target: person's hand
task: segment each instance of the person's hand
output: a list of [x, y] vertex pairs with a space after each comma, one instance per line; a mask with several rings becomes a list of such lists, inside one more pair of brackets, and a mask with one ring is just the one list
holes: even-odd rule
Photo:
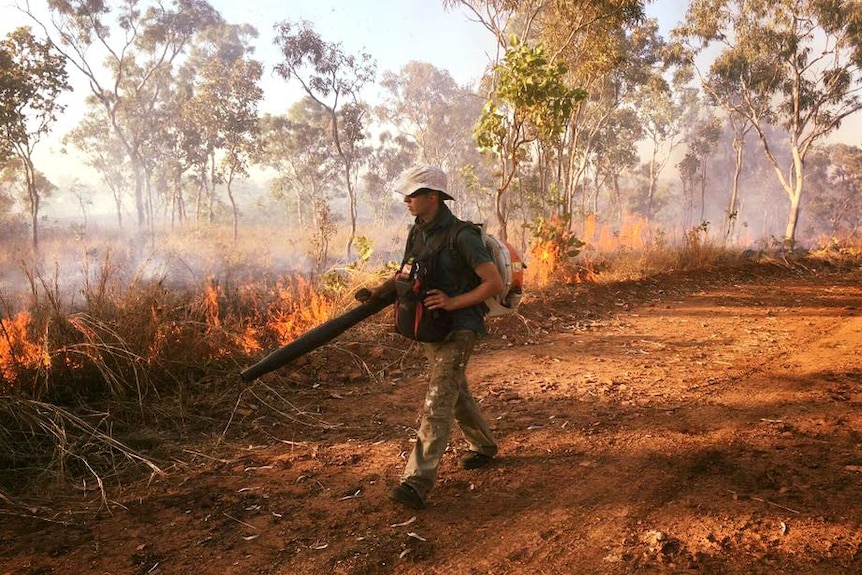
[[426, 308], [431, 310], [440, 309], [451, 311], [452, 299], [444, 292], [438, 289], [431, 289], [426, 292], [426, 296], [423, 301]]

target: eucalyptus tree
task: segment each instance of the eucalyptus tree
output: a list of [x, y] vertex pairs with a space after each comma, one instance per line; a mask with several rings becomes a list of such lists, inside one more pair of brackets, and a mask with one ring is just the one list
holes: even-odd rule
[[[636, 145], [643, 137], [643, 129], [634, 111], [629, 108], [617, 108], [609, 116], [595, 136], [593, 145], [595, 177], [595, 190], [593, 198], [592, 213], [603, 214], [606, 221], [621, 223], [627, 207], [621, 182], [624, 173], [635, 168], [639, 164], [640, 159]], [[600, 198], [600, 192], [607, 188], [607, 200], [603, 207]]]
[[753, 125], [743, 116], [730, 113], [727, 117], [727, 123], [731, 130], [733, 137], [732, 147], [734, 151], [734, 167], [731, 188], [725, 214], [725, 229], [724, 233], [725, 243], [731, 237], [739, 220], [740, 179], [742, 175], [747, 137]]
[[[17, 85], [20, 83], [16, 75], [12, 72], [15, 67], [15, 62], [13, 54], [5, 48], [0, 50], [0, 84], [0, 93], [3, 97], [0, 101], [0, 125], [4, 126], [14, 124], [20, 115], [16, 113], [13, 97], [17, 89]], [[10, 143], [7, 138], [0, 138], [0, 165], [4, 164], [12, 156], [12, 148]]]
[[[718, 54], [703, 76], [705, 88], [729, 110], [747, 120], [758, 135], [762, 147], [789, 202], [788, 216], [783, 239], [786, 247], [794, 247], [805, 183], [805, 159], [815, 145], [840, 126], [842, 121], [862, 108], [862, 25], [862, 3], [853, 1], [812, 0], [695, 0], [689, 6], [684, 24], [675, 33], [687, 44], [693, 62], [697, 55], [707, 50]], [[771, 125], [782, 128], [782, 140], [771, 139], [767, 128]], [[790, 161], [782, 163], [776, 150], [783, 146], [790, 150]], [[726, 90], [727, 85], [735, 85], [735, 90]]]
[[695, 90], [681, 85], [677, 82], [666, 78], [663, 70], [656, 68], [644, 84], [635, 89], [630, 98], [642, 126], [645, 137], [647, 184], [643, 200], [640, 204], [643, 216], [651, 221], [657, 212], [656, 197], [660, 175], [667, 166], [675, 149], [681, 142], [684, 136], [685, 112], [691, 100], [697, 96]]
[[191, 39], [207, 26], [221, 22], [221, 16], [204, 0], [175, 0], [169, 4], [156, 0], [49, 0], [49, 21], [43, 22], [31, 8], [28, 0], [21, 0], [20, 8], [39, 24], [51, 43], [86, 80], [92, 99], [104, 108], [107, 119], [129, 158], [133, 172], [135, 204], [139, 226], [147, 222], [146, 169], [142, 149], [152, 130], [151, 116], [162, 102], [164, 84], [171, 76], [175, 63], [184, 54]]
[[190, 218], [186, 196], [187, 184], [194, 176], [189, 173], [195, 166], [195, 160], [198, 155], [198, 127], [190, 117], [189, 111], [192, 94], [188, 86], [177, 80], [171, 86], [171, 92], [167, 101], [159, 110], [160, 119], [152, 138], [150, 149], [157, 157], [154, 176], [157, 189], [161, 190], [164, 197], [164, 209], [168, 212], [171, 226], [184, 223]]
[[203, 66], [204, 56], [190, 58], [180, 69], [179, 77], [168, 104], [174, 120], [169, 126], [169, 134], [165, 138], [171, 143], [170, 148], [179, 164], [180, 176], [175, 182], [180, 187], [173, 193], [185, 197], [182, 191], [184, 176], [194, 185], [193, 205], [195, 222], [199, 225], [203, 220], [212, 223], [215, 217], [214, 208], [218, 178], [216, 155], [219, 143], [219, 134], [218, 127], [196, 84], [199, 80], [199, 68]]
[[[664, 45], [655, 20], [639, 21], [632, 16], [627, 20], [604, 19], [601, 23], [585, 30], [582, 35], [586, 37], [578, 51], [565, 50], [566, 60], [575, 66], [570, 76], [588, 91], [589, 97], [579, 102], [570, 119], [564, 144], [563, 186], [568, 214], [574, 213], [576, 189], [585, 190], [580, 207], [581, 216], [590, 213], [586, 191], [588, 187], [582, 180], [590, 168], [596, 173], [594, 209], [598, 207], [598, 194], [601, 190], [599, 178], [602, 171], [610, 176], [617, 187], [622, 168], [631, 166], [630, 160], [637, 155], [636, 146], [643, 136], [643, 131], [638, 122], [634, 122], [635, 110], [641, 109], [634, 102], [643, 85], [648, 83], [651, 77], [664, 69], [662, 54]], [[622, 206], [617, 204], [615, 212], [622, 218]], [[612, 196], [619, 198], [619, 188], [615, 187]], [[610, 154], [616, 161], [603, 158], [602, 154]]]
[[[660, 62], [662, 43], [655, 20], [645, 20], [643, 2], [628, 0], [604, 2], [559, 0], [546, 3], [536, 17], [536, 33], [552, 54], [554, 61], [564, 62], [567, 68], [566, 82], [585, 91], [588, 96], [577, 101], [568, 120], [564, 137], [560, 142], [559, 152], [552, 157], [557, 164], [555, 182], [561, 193], [559, 209], [572, 225], [576, 222], [571, 216], [577, 213], [583, 218], [589, 211], [589, 186], [585, 179], [589, 171], [597, 169], [599, 139], [607, 135], [606, 125], [614, 122], [614, 114], [625, 104], [627, 95], [649, 75], [651, 69]], [[593, 193], [599, 189], [593, 185]], [[576, 195], [581, 192], [580, 202]]]
[[287, 207], [290, 218], [285, 227], [289, 229], [310, 230], [309, 238], [311, 247], [310, 256], [314, 264], [314, 273], [322, 273], [327, 264], [331, 239], [334, 235], [337, 221], [331, 209], [331, 204], [341, 168], [337, 159], [331, 154], [330, 119], [327, 110], [307, 96], [294, 104], [285, 116], [275, 116], [267, 115], [262, 118], [260, 144], [256, 161], [276, 171], [271, 190], [273, 196]]
[[239, 177], [247, 177], [250, 162], [258, 145], [259, 129], [257, 106], [264, 95], [258, 83], [261, 77], [263, 68], [260, 62], [252, 59], [241, 59], [233, 63], [228, 72], [227, 91], [221, 94], [220, 105], [224, 126], [224, 154], [220, 163], [220, 167], [234, 216], [234, 239], [238, 238], [238, 210], [233, 188], [234, 181]]
[[[521, 2], [512, 2], [505, 0], [442, 0], [446, 9], [462, 8], [496, 38], [496, 51], [481, 82], [481, 90], [487, 94], [482, 111], [472, 133], [480, 150], [490, 157], [495, 167], [486, 171], [482, 165], [469, 165], [464, 168], [466, 188], [479, 194], [488, 193], [493, 199], [493, 210], [501, 237], [507, 238], [511, 187], [520, 178], [524, 165], [535, 158], [531, 148], [540, 144], [541, 136], [534, 130], [526, 131], [529, 126], [524, 109], [516, 117], [514, 110], [519, 105], [525, 108], [526, 98], [517, 94], [519, 68], [534, 75], [552, 75], [541, 82], [554, 82], [557, 88], [563, 88], [561, 77], [564, 67], [554, 67], [540, 43], [530, 41], [535, 37], [534, 23], [547, 0], [528, 0]], [[517, 201], [522, 209], [528, 209], [528, 204], [540, 203], [546, 190], [539, 190]], [[541, 52], [539, 66], [534, 66], [527, 61], [518, 66], [517, 60], [525, 60], [525, 52], [533, 50]], [[534, 79], [525, 79], [520, 85], [527, 91]], [[550, 130], [547, 138], [554, 141], [559, 135], [559, 131]], [[501, 79], [510, 93], [500, 97]], [[533, 116], [540, 115], [540, 102], [534, 102]], [[518, 185], [519, 192], [532, 187]], [[493, 183], [486, 181], [488, 174], [493, 179]], [[481, 203], [477, 202], [477, 210], [482, 211]], [[523, 101], [507, 101], [509, 97]]]
[[123, 228], [123, 213], [124, 201], [130, 193], [131, 185], [128, 176], [129, 169], [127, 156], [121, 143], [105, 117], [103, 108], [91, 106], [76, 127], [62, 137], [64, 145], [73, 146], [83, 153], [84, 162], [98, 173], [111, 195], [118, 227]]
[[362, 52], [356, 55], [347, 53], [341, 43], [332, 43], [324, 41], [308, 21], [292, 22], [285, 20], [275, 26], [276, 33], [275, 44], [279, 47], [283, 59], [275, 66], [275, 70], [286, 82], [296, 80], [301, 86], [305, 94], [326, 110], [329, 116], [331, 140], [342, 166], [347, 193], [350, 222], [350, 232], [347, 244], [347, 255], [351, 254], [353, 242], [356, 236], [357, 210], [356, 178], [361, 158], [366, 110], [360, 99], [360, 93], [363, 87], [374, 79], [376, 72], [376, 63], [369, 54]]
[[397, 131], [406, 135], [416, 143], [421, 161], [447, 167], [457, 167], [449, 165], [452, 159], [457, 156], [461, 148], [472, 143], [472, 128], [481, 111], [483, 100], [471, 89], [459, 86], [450, 73], [425, 62], [411, 61], [402, 67], [398, 73], [388, 72], [383, 74], [380, 83], [384, 90], [383, 102], [378, 110], [383, 121], [394, 126]]
[[[196, 37], [189, 50], [189, 56], [181, 67], [174, 92], [173, 112], [176, 117], [173, 140], [183, 161], [177, 169], [192, 169], [198, 178], [199, 192], [205, 191], [208, 197], [207, 218], [213, 220], [217, 185], [224, 183], [231, 208], [235, 239], [238, 235], [239, 212], [233, 189], [235, 178], [248, 176], [249, 161], [255, 154], [259, 133], [258, 106], [263, 97], [260, 81], [263, 70], [262, 64], [251, 56], [254, 50], [251, 42], [257, 37], [257, 31], [252, 26], [220, 24], [209, 27]], [[202, 214], [201, 201], [197, 201], [199, 219]]]
[[691, 224], [691, 217], [694, 213], [694, 200], [695, 192], [699, 192], [699, 225], [706, 221], [707, 203], [707, 192], [710, 175], [708, 169], [711, 163], [711, 159], [720, 142], [722, 131], [721, 121], [711, 111], [706, 109], [699, 99], [694, 99], [691, 106], [684, 115], [688, 120], [685, 130], [684, 143], [686, 147], [686, 152], [679, 166], [684, 182], [684, 193], [686, 197], [686, 212], [684, 216], [684, 229], [688, 229]]
[[43, 137], [47, 135], [64, 107], [58, 100], [59, 96], [70, 87], [63, 57], [52, 48], [51, 43], [36, 39], [28, 26], [11, 31], [0, 43], [0, 127], [0, 151], [17, 159], [22, 172], [31, 228], [32, 249], [37, 250], [39, 241], [38, 227], [40, 206], [43, 193], [48, 187], [40, 182], [41, 176], [35, 166], [33, 157], [34, 149]]
[[277, 195], [295, 214], [290, 224], [304, 229], [309, 226], [310, 208], [317, 198], [327, 202], [332, 199], [333, 189], [338, 179], [339, 167], [331, 153], [329, 131], [329, 119], [326, 111], [310, 98], [306, 97], [293, 104], [285, 116], [264, 115], [261, 124], [261, 142], [257, 162], [276, 171]]
[[[444, 5], [450, 8], [460, 5], [497, 38], [497, 58], [488, 76], [489, 91], [492, 99], [498, 87], [500, 64], [514, 44], [513, 37], [521, 45], [542, 45], [549, 65], [562, 65], [566, 71], [564, 81], [574, 97], [569, 116], [563, 124], [565, 131], [538, 138], [520, 150], [525, 159], [540, 170], [539, 193], [548, 197], [557, 212], [568, 218], [573, 208], [575, 192], [591, 158], [590, 145], [613, 110], [617, 107], [620, 94], [619, 80], [611, 77], [627, 67], [626, 49], [621, 48], [620, 40], [623, 30], [644, 19], [643, 0], [528, 0], [522, 3], [503, 0], [444, 0]], [[548, 170], [554, 173], [546, 176]]]
[[0, 156], [0, 241], [9, 240], [16, 236], [19, 232], [18, 228], [25, 228], [24, 224], [21, 220], [20, 214], [16, 212], [15, 207], [16, 203], [13, 190], [13, 183], [7, 180], [6, 176], [10, 176], [3, 167], [5, 163]]
[[39, 198], [39, 203], [51, 197], [58, 188], [41, 171], [37, 170], [32, 174], [28, 175], [24, 166], [24, 161], [19, 157], [13, 155], [4, 162], [0, 163], [0, 196], [7, 196], [0, 200], [0, 204], [11, 202], [10, 207], [24, 205], [29, 222], [31, 241], [33, 237], [33, 228], [32, 215], [35, 208], [32, 204], [33, 198], [28, 190], [31, 185], [36, 189], [35, 196]]
[[575, 102], [587, 95], [581, 90], [568, 88], [562, 80], [566, 70], [564, 65], [550, 62], [541, 44], [536, 45], [524, 44], [514, 40], [501, 63], [495, 67], [496, 87], [491, 99], [485, 104], [475, 131], [477, 143], [481, 149], [492, 152], [497, 162], [498, 181], [496, 185], [494, 206], [501, 239], [507, 239], [508, 208], [506, 193], [514, 178], [518, 175], [530, 144], [542, 138], [549, 140], [562, 134]]
[[421, 155], [420, 148], [413, 138], [399, 131], [384, 130], [376, 136], [370, 151], [368, 165], [363, 178], [364, 192], [370, 201], [375, 226], [384, 226], [390, 223], [393, 216], [403, 216], [403, 206], [395, 203], [398, 198], [391, 193], [391, 183]]

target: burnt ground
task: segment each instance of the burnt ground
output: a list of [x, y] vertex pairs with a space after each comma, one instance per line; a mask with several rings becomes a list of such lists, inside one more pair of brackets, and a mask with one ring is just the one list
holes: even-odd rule
[[348, 332], [331, 345], [244, 388], [233, 380], [211, 382], [212, 388], [233, 393], [235, 409], [214, 415], [224, 430], [217, 438], [190, 435], [182, 445], [160, 438], [140, 445], [166, 472], [111, 488], [104, 500], [96, 489], [33, 504], [0, 502], [0, 575], [119, 574], [551, 574], [699, 573], [728, 575], [862, 573], [862, 272], [858, 266], [802, 261], [761, 264], [656, 277], [637, 282], [563, 288], [523, 303], [523, 316], [495, 320], [470, 365], [471, 386], [500, 441], [500, 457], [488, 468], [466, 472], [456, 465], [462, 444], [456, 431], [427, 508], [417, 513], [397, 506], [385, 496], [403, 468], [425, 389], [419, 355], [389, 334], [361, 338]]

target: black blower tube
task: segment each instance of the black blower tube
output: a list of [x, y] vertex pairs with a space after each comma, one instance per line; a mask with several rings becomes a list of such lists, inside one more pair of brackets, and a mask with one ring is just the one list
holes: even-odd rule
[[395, 302], [395, 294], [394, 290], [377, 298], [371, 298], [343, 314], [325, 322], [302, 335], [290, 343], [279, 348], [269, 354], [258, 362], [242, 371], [239, 375], [243, 381], [250, 382], [289, 363], [311, 351], [327, 343], [354, 325], [383, 310]]

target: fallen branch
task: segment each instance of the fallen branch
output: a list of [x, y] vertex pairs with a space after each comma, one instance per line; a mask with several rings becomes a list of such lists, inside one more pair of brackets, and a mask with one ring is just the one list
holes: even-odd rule
[[787, 507], [777, 503], [754, 496], [739, 493], [729, 489], [726, 490], [738, 498], [740, 497], [747, 498], [776, 507], [795, 514], [800, 514], [800, 511]]

